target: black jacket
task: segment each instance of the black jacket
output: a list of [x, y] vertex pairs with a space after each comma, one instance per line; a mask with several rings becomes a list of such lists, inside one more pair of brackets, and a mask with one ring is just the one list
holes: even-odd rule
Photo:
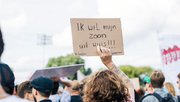
[[53, 102], [51, 100], [47, 99], [43, 100], [39, 101], [41, 102]]

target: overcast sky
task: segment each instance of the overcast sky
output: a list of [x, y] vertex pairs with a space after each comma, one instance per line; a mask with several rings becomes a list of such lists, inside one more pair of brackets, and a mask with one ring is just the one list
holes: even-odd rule
[[[172, 29], [167, 29], [174, 26], [174, 30], [180, 31], [177, 29], [180, 25], [180, 0], [0, 0], [0, 23], [4, 38], [6, 46], [5, 47], [5, 51], [2, 57], [2, 61], [9, 64], [15, 72], [18, 81], [26, 78], [35, 70], [43, 67], [43, 47], [37, 44], [38, 42], [38, 35], [44, 34], [51, 35], [53, 40], [52, 45], [45, 46], [45, 53], [46, 63], [49, 58], [68, 54], [73, 53], [71, 32], [70, 23], [70, 18], [121, 18], [122, 26], [124, 47], [125, 55], [121, 56], [115, 56], [113, 59], [117, 65], [122, 65], [147, 66], [151, 66], [154, 68], [162, 68], [161, 58], [160, 53], [158, 38], [158, 34], [165, 30], [169, 35]], [[93, 71], [100, 67], [105, 67], [101, 63], [98, 57], [83, 57], [86, 61], [86, 66], [93, 68]], [[25, 76], [22, 78], [20, 77]]]

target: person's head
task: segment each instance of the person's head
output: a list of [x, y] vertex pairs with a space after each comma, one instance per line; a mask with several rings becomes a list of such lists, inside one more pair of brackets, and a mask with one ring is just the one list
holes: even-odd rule
[[120, 102], [127, 101], [129, 98], [128, 88], [127, 88], [122, 80], [118, 75], [113, 72], [109, 70], [103, 70], [105, 71], [100, 71], [91, 76], [86, 83], [84, 87], [84, 93], [83, 100], [86, 102]]
[[2, 35], [1, 28], [0, 29], [0, 58], [2, 54], [4, 49], [4, 43]]
[[40, 77], [38, 78], [37, 78], [31, 81], [31, 85], [33, 89], [32, 88], [32, 92], [34, 99], [34, 101], [38, 101], [42, 99], [48, 99], [52, 91], [53, 87], [53, 81], [51, 79], [44, 77]]
[[4, 88], [2, 89], [8, 94], [12, 95], [14, 90], [14, 82], [15, 78], [13, 73], [9, 66], [5, 64], [0, 63], [0, 85], [1, 83], [0, 88]]
[[80, 95], [80, 84], [77, 80], [73, 80], [71, 84], [72, 86], [71, 85], [72, 90], [72, 94], [76, 94]]
[[175, 88], [174, 88], [173, 84], [169, 82], [165, 82], [164, 84], [165, 88], [169, 91], [168, 92], [174, 96], [176, 96]]
[[27, 81], [23, 82], [18, 86], [17, 91], [17, 95], [22, 98], [32, 101], [33, 101], [32, 88], [31, 83], [30, 85], [30, 81]]
[[157, 70], [155, 71], [151, 74], [150, 80], [151, 78], [151, 84], [153, 88], [162, 88], [165, 80], [165, 78], [162, 72]]
[[180, 88], [180, 72], [177, 77], [178, 77], [178, 81], [177, 82], [179, 90]]
[[53, 86], [54, 86], [51, 94], [53, 95], [58, 94], [59, 82], [59, 78], [57, 77], [52, 77], [51, 79], [53, 82]]

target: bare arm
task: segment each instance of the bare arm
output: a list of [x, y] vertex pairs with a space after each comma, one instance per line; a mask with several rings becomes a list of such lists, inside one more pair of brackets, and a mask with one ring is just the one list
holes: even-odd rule
[[97, 47], [97, 52], [101, 59], [101, 60], [106, 67], [110, 70], [116, 73], [120, 76], [127, 87], [128, 87], [129, 91], [130, 94], [133, 102], [135, 102], [134, 88], [132, 83], [126, 74], [122, 71], [113, 63], [112, 58], [112, 54], [109, 49], [108, 49], [104, 47], [100, 47], [102, 46], [98, 47], [100, 46]]

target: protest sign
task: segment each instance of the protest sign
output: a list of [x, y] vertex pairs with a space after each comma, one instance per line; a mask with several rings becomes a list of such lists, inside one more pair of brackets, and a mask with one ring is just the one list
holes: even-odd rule
[[162, 70], [165, 76], [166, 80], [166, 82], [172, 82], [176, 90], [178, 90], [177, 80], [178, 80], [177, 76], [180, 72], [180, 38], [179, 33], [173, 32], [175, 33], [171, 33], [161, 32], [162, 33], [158, 34], [160, 47], [162, 62], [163, 66]]
[[71, 75], [74, 75], [77, 71], [78, 70], [82, 67], [84, 67], [84, 65], [82, 64], [75, 64], [77, 65], [62, 66], [54, 67], [43, 69], [36, 70], [32, 76], [31, 76], [30, 80], [32, 80], [41, 76], [44, 77], [49, 77], [47, 78], [56, 77], [67, 77]]
[[104, 19], [96, 18], [89, 19], [81, 18], [72, 18], [71, 21], [72, 36], [73, 42], [73, 47], [75, 55], [82, 55], [91, 56], [95, 56], [97, 55], [96, 48], [98, 46], [102, 46], [111, 49], [113, 55], [114, 54], [122, 54], [124, 53], [123, 48], [122, 32], [121, 27], [121, 23], [119, 18], [102, 18]]

